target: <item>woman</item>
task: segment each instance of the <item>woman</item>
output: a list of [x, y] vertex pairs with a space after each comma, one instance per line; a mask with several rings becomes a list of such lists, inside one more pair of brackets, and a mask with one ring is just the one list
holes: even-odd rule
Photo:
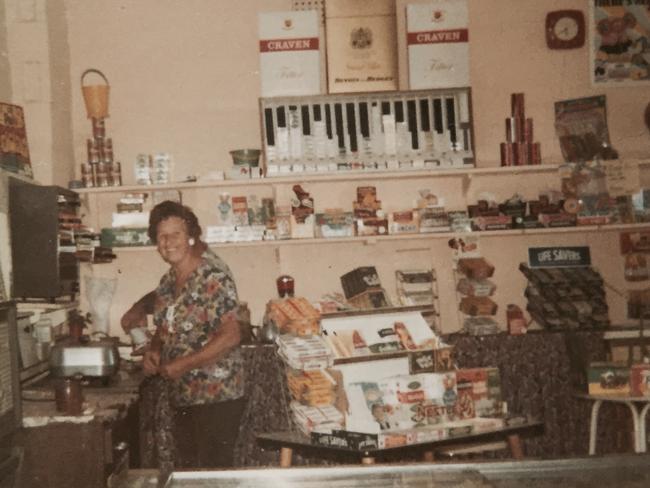
[[174, 437], [177, 453], [176, 468], [211, 468], [232, 466], [234, 447], [244, 406], [244, 371], [242, 354], [238, 347], [241, 337], [239, 324], [235, 312], [238, 305], [236, 286], [228, 266], [200, 241], [201, 229], [196, 216], [190, 209], [176, 202], [166, 201], [155, 206], [150, 215], [148, 234], [164, 261], [170, 265], [155, 291], [154, 320], [156, 331], [149, 350], [144, 354], [143, 367], [146, 375], [159, 374], [169, 382], [171, 403], [174, 408]]

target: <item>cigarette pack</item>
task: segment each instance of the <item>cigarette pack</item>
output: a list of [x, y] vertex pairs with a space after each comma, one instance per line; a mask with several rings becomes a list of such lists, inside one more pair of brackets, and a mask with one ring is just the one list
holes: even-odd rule
[[327, 65], [329, 93], [383, 91], [397, 90], [397, 73], [395, 3], [390, 0], [328, 0], [326, 8]]
[[466, 0], [431, 0], [424, 4], [409, 4], [406, 9], [409, 76], [409, 87], [413, 89], [446, 88], [470, 85], [469, 68], [468, 13]]
[[319, 22], [319, 13], [315, 10], [299, 11], [265, 12], [259, 14], [259, 34], [261, 93], [263, 97], [290, 95], [312, 95], [321, 93]]

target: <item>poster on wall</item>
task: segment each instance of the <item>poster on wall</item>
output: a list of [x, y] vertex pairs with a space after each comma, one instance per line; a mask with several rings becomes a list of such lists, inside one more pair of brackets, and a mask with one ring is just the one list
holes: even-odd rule
[[0, 169], [2, 169], [16, 173], [29, 178], [33, 177], [27, 140], [26, 128], [23, 108], [19, 106], [0, 102]]
[[592, 81], [595, 86], [636, 86], [650, 83], [650, 0], [592, 0], [590, 12], [591, 65]]

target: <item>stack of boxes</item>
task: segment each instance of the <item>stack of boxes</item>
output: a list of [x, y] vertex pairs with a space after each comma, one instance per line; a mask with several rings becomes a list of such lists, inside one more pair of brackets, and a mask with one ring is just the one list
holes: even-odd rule
[[501, 166], [524, 165], [536, 165], [541, 164], [541, 148], [539, 142], [534, 142], [533, 135], [533, 122], [532, 118], [526, 118], [524, 107], [524, 93], [515, 93], [511, 95], [511, 117], [506, 118], [506, 142], [500, 144], [501, 160]]
[[492, 334], [498, 332], [499, 328], [493, 317], [497, 311], [497, 304], [491, 299], [496, 287], [489, 279], [494, 273], [494, 267], [482, 257], [466, 257], [458, 260], [457, 267], [457, 272], [460, 277], [457, 281], [457, 290], [461, 295], [459, 310], [466, 316], [463, 322], [464, 331], [472, 335], [479, 335]]
[[147, 230], [149, 221], [149, 212], [147, 208], [147, 193], [128, 193], [121, 196], [119, 202], [117, 203], [116, 210], [112, 215], [111, 228], [101, 228], [101, 240], [102, 246], [113, 247], [138, 246], [146, 246], [152, 244], [149, 238]]
[[381, 201], [377, 200], [377, 194], [376, 187], [372, 186], [357, 187], [357, 199], [353, 203], [353, 210], [356, 223], [356, 234], [362, 236], [388, 234], [388, 222], [381, 208]]
[[298, 336], [307, 336], [318, 335], [320, 332], [320, 313], [312, 306], [308, 300], [302, 297], [291, 297], [268, 302], [266, 309], [266, 318], [273, 321], [281, 334], [290, 334]]

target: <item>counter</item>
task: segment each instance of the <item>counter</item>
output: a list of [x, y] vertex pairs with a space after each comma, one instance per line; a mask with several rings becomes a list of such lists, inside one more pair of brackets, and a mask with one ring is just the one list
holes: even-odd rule
[[58, 487], [81, 486], [85, 488], [105, 487], [108, 479], [120, 472], [139, 467], [139, 391], [143, 376], [120, 371], [109, 384], [96, 384], [83, 387], [84, 400], [84, 412], [78, 416], [61, 415], [56, 409], [54, 398], [54, 380], [47, 378], [22, 389], [23, 427], [18, 441], [25, 447], [20, 487]]
[[380, 488], [428, 488], [433, 486], [441, 488], [463, 487], [468, 488], [512, 488], [524, 486], [531, 488], [581, 488], [595, 486], [615, 486], [619, 488], [646, 488], [650, 482], [650, 456], [633, 455], [598, 458], [576, 458], [560, 460], [531, 460], [513, 462], [439, 464], [376, 465], [359, 467], [343, 466], [322, 468], [260, 469], [184, 472], [176, 472], [167, 477], [158, 478], [158, 473], [149, 471], [133, 471], [115, 488], [153, 488], [157, 486], [168, 488], [206, 488], [211, 487], [252, 488], [274, 486], [281, 486], [285, 488], [325, 488], [335, 486], [339, 488], [367, 487]]
[[[543, 434], [524, 440], [524, 449], [528, 458], [557, 458], [588, 455], [590, 405], [575, 398], [574, 391], [586, 391], [584, 367], [589, 361], [605, 359], [605, 344], [600, 331], [586, 331], [569, 334], [560, 332], [541, 332], [518, 336], [500, 335], [477, 337], [458, 334], [446, 338], [455, 348], [456, 360], [461, 367], [495, 366], [500, 368], [503, 395], [512, 412], [531, 416], [544, 421]], [[39, 438], [43, 445], [90, 446], [94, 436], [110, 432], [110, 438], [130, 439], [130, 446], [140, 446], [130, 450], [131, 466], [172, 472], [171, 411], [164, 399], [166, 392], [159, 378], [143, 378], [139, 375], [128, 375], [119, 382], [105, 387], [84, 389], [91, 411], [73, 421], [86, 424], [88, 429], [70, 429], [72, 418], [60, 418], [55, 411], [53, 401], [23, 401], [27, 431], [33, 434], [40, 428], [50, 427], [53, 434]], [[235, 467], [266, 467], [279, 465], [279, 450], [261, 448], [257, 441], [257, 434], [281, 431], [296, 431], [289, 410], [289, 398], [284, 366], [273, 345], [253, 345], [244, 347], [247, 378], [246, 391], [248, 402], [243, 415], [235, 457]], [[631, 425], [625, 406], [608, 405], [603, 407], [598, 433], [598, 444], [605, 447], [603, 454], [632, 452]], [[321, 465], [350, 461], [345, 459], [330, 460], [294, 455], [294, 465]], [[97, 452], [94, 456], [104, 461], [111, 457]], [[66, 456], [74, 456], [72, 448], [66, 448]], [[496, 453], [489, 456], [499, 460], [501, 454]], [[109, 471], [115, 463], [107, 463]], [[398, 461], [411, 461], [404, 457]]]

